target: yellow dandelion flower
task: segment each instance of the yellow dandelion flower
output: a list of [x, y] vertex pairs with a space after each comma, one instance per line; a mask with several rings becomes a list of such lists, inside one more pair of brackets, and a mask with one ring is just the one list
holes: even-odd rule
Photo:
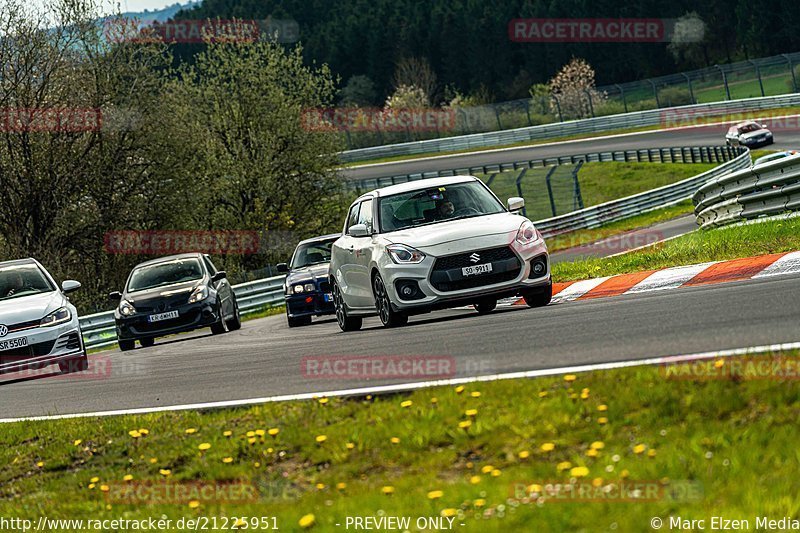
[[247, 522], [242, 518], [237, 518], [233, 525], [234, 528], [239, 528], [247, 525]]
[[487, 465], [483, 467], [482, 466], [481, 472], [484, 474], [489, 474], [495, 468], [491, 465]]
[[458, 427], [461, 429], [465, 429], [469, 428], [472, 424], [471, 420], [467, 420], [459, 422]]
[[381, 492], [386, 495], [389, 495], [394, 494], [395, 490], [396, 489], [392, 486], [386, 486], [382, 487]]
[[135, 439], [140, 437], [141, 435], [139, 431], [137, 430], [131, 430], [128, 432], [129, 436], [130, 436]]
[[584, 477], [588, 475], [589, 471], [590, 470], [586, 467], [580, 466], [582, 467], [575, 467], [570, 470], [570, 475], [574, 477]]
[[134, 476], [130, 474], [125, 474], [127, 475], [123, 476], [123, 481], [127, 481], [126, 482], [133, 480]]
[[455, 392], [458, 394], [460, 394], [464, 392], [465, 388], [463, 385], [460, 385], [455, 388]]
[[587, 450], [586, 455], [589, 457], [596, 457], [599, 455], [599, 451], [597, 449], [591, 448]]
[[211, 448], [211, 444], [209, 443], [201, 443], [198, 447], [199, 450], [203, 451], [207, 450]]
[[276, 436], [279, 432], [280, 431], [279, 428], [271, 428], [268, 430], [268, 434], [271, 436]]
[[473, 398], [477, 398], [481, 397], [481, 392], [477, 391], [474, 391], [470, 393], [470, 396]]
[[246, 432], [246, 437], [249, 438], [255, 437], [256, 432], [251, 430]]
[[499, 469], [495, 469], [491, 471], [491, 476], [494, 477], [498, 477], [501, 475], [501, 471]]
[[530, 452], [526, 450], [525, 450], [518, 452], [518, 457], [521, 459], [526, 459], [530, 456]]
[[149, 435], [149, 430], [145, 428], [141, 428], [137, 431], [143, 436]]
[[719, 359], [715, 361], [714, 366], [716, 368], [721, 368], [723, 365], [724, 367], [725, 362], [723, 359]]
[[412, 404], [413, 406], [413, 401], [409, 400], [407, 400], [400, 403], [401, 407], [406, 408], [411, 406]]
[[317, 435], [315, 439], [316, 442], [318, 443], [322, 443], [326, 441], [327, 440], [327, 436], [325, 435]]
[[390, 442], [393, 444], [398, 444], [400, 443], [400, 439], [397, 437], [391, 437]]
[[592, 481], [592, 486], [596, 488], [602, 486], [602, 482], [603, 482], [602, 478], [601, 478], [597, 477], [599, 478], [594, 478]]
[[223, 432], [223, 436], [226, 437], [231, 437], [233, 433], [231, 430], [227, 430]]
[[248, 443], [251, 445], [255, 444], [257, 439], [255, 438], [257, 437], [252, 437], [248, 438]]
[[325, 488], [325, 484], [323, 483], [318, 483], [315, 485], [318, 490], [323, 490]]
[[655, 457], [657, 453], [655, 449], [650, 449], [648, 452], [648, 457]]
[[468, 409], [465, 411], [465, 415], [471, 417], [473, 417], [477, 415], [478, 411], [477, 409]]
[[555, 446], [555, 444], [551, 442], [546, 442], [548, 443], [543, 443], [540, 447], [541, 451], [548, 452], [554, 450]]
[[428, 499], [432, 500], [441, 498], [443, 495], [443, 491], [439, 490], [432, 490], [434, 491], [429, 491], [427, 494]]
[[343, 482], [340, 482], [336, 484], [336, 489], [338, 490], [342, 490], [346, 489], [347, 485], [347, 484]]
[[36, 465], [38, 468], [42, 468], [44, 466], [44, 462], [40, 461], [36, 463]]
[[527, 487], [528, 494], [538, 493], [542, 493], [542, 489], [541, 485], [537, 484], [532, 484]]
[[558, 463], [556, 467], [558, 472], [569, 469], [573, 466], [572, 465], [569, 461], [566, 461]]
[[265, 436], [266, 433], [265, 432], [263, 429], [260, 429], [255, 431], [255, 435], [261, 437]]
[[170, 476], [172, 472], [171, 471], [170, 469], [160, 469], [159, 472], [162, 476], [166, 477]]
[[476, 499], [473, 503], [474, 506], [478, 508], [482, 507], [486, 504], [485, 499], [481, 499], [483, 498], [479, 499]]
[[576, 380], [576, 376], [573, 374], [566, 374], [563, 379], [567, 382], [573, 382]]
[[349, 450], [351, 450], [355, 448], [355, 444], [352, 442], [347, 442], [346, 444], [346, 448]]
[[452, 517], [456, 515], [457, 513], [457, 509], [453, 508], [444, 508], [439, 514], [443, 517]]
[[299, 519], [298, 523], [300, 527], [304, 528], [308, 528], [315, 524], [315, 514], [306, 514]]
[[185, 434], [193, 434], [197, 432], [197, 429], [195, 428], [188, 428], [185, 430]]
[[638, 445], [634, 446], [633, 451], [635, 454], [639, 454], [643, 453], [646, 449], [646, 445], [642, 444], [636, 444]]
[[96, 485], [94, 484], [96, 483], [90, 483], [88, 486], [89, 489], [94, 489]]
[[233, 462], [233, 458], [231, 457], [224, 457], [222, 460], [223, 463], [228, 464], [232, 463]]
[[602, 404], [597, 406], [597, 410], [603, 412], [607, 411], [608, 410], [608, 406], [604, 404]]
[[324, 405], [328, 403], [328, 398], [324, 397], [318, 399], [319, 404], [320, 404]]
[[200, 504], [201, 503], [197, 500], [192, 500], [188, 502], [188, 506], [193, 509], [198, 508]]
[[430, 401], [431, 401], [432, 404], [437, 404], [438, 400], [436, 397], [432, 397]]
[[254, 467], [255, 468], [260, 468], [261, 465], [260, 462], [256, 461], [256, 463], [255, 461], [253, 465]]
[[149, 461], [152, 465], [153, 464], [157, 463], [157, 458], [153, 457], [149, 459]]
[[627, 469], [623, 469], [620, 473], [620, 477], [623, 479], [629, 477], [629, 472]]
[[82, 440], [78, 439], [74, 441], [73, 445], [75, 446], [79, 446], [82, 442]]
[[109, 492], [110, 488], [108, 485], [101, 485], [100, 488], [101, 491], [104, 492]]
[[538, 394], [539, 398], [543, 398], [549, 395], [547, 391], [540, 391]]
[[608, 419], [605, 417], [601, 417], [597, 419], [599, 425], [604, 425], [608, 423]]
[[605, 444], [601, 441], [595, 441], [591, 443], [590, 448], [599, 450], [604, 448]]
[[469, 482], [474, 485], [479, 484], [481, 480], [481, 477], [476, 475], [474, 475], [470, 477]]
[[90, 483], [95, 483], [99, 482], [99, 477], [93, 477], [90, 479]]

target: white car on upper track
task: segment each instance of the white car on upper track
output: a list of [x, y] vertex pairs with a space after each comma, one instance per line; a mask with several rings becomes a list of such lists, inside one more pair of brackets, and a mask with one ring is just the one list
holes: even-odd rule
[[0, 262], [0, 374], [32, 368], [38, 368], [57, 363], [62, 372], [87, 370], [88, 362], [79, 324], [77, 311], [65, 295], [81, 287], [77, 281], [67, 280], [59, 287], [49, 273], [34, 258]]
[[337, 320], [343, 331], [360, 329], [363, 316], [377, 314], [385, 326], [405, 325], [409, 315], [472, 304], [479, 313], [491, 313], [500, 297], [522, 296], [530, 307], [543, 306], [550, 302], [552, 291], [549, 256], [544, 240], [531, 221], [516, 213], [524, 207], [523, 198], [510, 198], [506, 207], [483, 182], [471, 175], [415, 181], [376, 190], [360, 196], [351, 206], [340, 238], [333, 244], [330, 275]]

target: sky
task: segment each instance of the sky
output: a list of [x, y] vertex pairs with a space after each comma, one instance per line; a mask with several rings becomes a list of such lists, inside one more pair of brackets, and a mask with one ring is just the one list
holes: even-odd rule
[[119, 0], [120, 7], [122, 12], [136, 12], [143, 11], [144, 9], [155, 10], [160, 9], [176, 3], [186, 4], [188, 0]]

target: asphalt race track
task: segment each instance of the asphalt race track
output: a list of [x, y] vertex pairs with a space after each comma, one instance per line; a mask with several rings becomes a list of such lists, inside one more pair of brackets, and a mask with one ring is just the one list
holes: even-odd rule
[[[709, 146], [724, 145], [727, 126], [711, 126], [697, 127], [617, 135], [605, 138], [593, 138], [540, 145], [526, 146], [495, 151], [469, 153], [447, 156], [402, 161], [349, 168], [343, 171], [346, 177], [353, 179], [362, 179], [482, 166], [553, 157], [612, 151], [685, 146]], [[771, 149], [800, 149], [800, 131], [774, 131], [775, 144], [765, 147]]]
[[89, 358], [107, 371], [2, 381], [0, 385], [0, 418], [87, 412], [253, 398], [285, 394], [333, 390], [389, 383], [390, 382], [305, 377], [300, 361], [307, 356], [352, 356], [401, 355], [454, 357], [457, 370], [454, 377], [548, 368], [588, 363], [620, 361], [796, 341], [800, 340], [800, 276], [791, 275], [551, 305], [542, 309], [505, 308], [484, 317], [463, 309], [413, 317], [405, 328], [382, 329], [377, 318], [366, 319], [363, 331], [342, 334], [333, 320], [317, 320], [312, 326], [289, 330], [283, 315], [245, 322], [240, 331], [212, 337], [207, 331], [160, 340], [154, 347], [124, 353], [114, 350], [93, 354]]

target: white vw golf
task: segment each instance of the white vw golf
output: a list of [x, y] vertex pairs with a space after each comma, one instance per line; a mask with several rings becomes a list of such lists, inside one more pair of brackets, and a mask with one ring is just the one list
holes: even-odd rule
[[360, 196], [351, 206], [340, 238], [333, 244], [330, 275], [338, 325], [344, 331], [360, 329], [363, 316], [377, 314], [385, 326], [400, 326], [406, 323], [409, 315], [472, 304], [480, 314], [493, 311], [499, 298], [521, 295], [531, 308], [549, 304], [552, 294], [549, 258], [545, 242], [531, 221], [517, 213], [524, 205], [523, 198], [510, 198], [506, 207], [483, 182], [471, 175], [415, 181], [376, 190]]
[[77, 281], [65, 280], [59, 288], [50, 274], [34, 259], [0, 262], [0, 374], [32, 368], [38, 368], [57, 363], [62, 372], [82, 371], [87, 369], [88, 363], [75, 307], [71, 304], [65, 294], [78, 289], [81, 285]]

